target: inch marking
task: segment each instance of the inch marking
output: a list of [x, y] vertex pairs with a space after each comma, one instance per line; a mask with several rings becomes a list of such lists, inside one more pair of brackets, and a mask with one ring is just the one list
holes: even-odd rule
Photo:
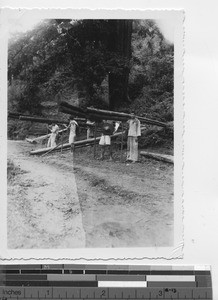
[[39, 287], [14, 287], [8, 287], [0, 287], [0, 300], [11, 300], [15, 299], [19, 300], [24, 299], [26, 300], [33, 299], [39, 300], [44, 299], [57, 299], [61, 300], [74, 299], [82, 300], [80, 299], [88, 300], [86, 299], [97, 300], [99, 299], [104, 300], [123, 299], [127, 300], [148, 299], [187, 299], [191, 300], [206, 299], [212, 299], [212, 288], [199, 288], [184, 288], [186, 287], [178, 288], [110, 288], [85, 288], [55, 287], [46, 288], [38, 286]]

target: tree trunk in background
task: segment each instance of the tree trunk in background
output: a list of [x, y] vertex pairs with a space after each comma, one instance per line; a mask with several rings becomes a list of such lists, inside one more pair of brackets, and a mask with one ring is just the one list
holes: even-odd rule
[[113, 26], [115, 26], [115, 34], [112, 38], [110, 42], [110, 49], [115, 52], [123, 58], [126, 62], [126, 66], [122, 68], [119, 72], [110, 72], [109, 75], [109, 108], [112, 110], [124, 103], [128, 101], [128, 82], [130, 69], [129, 64], [131, 56], [131, 46], [132, 24], [132, 20], [111, 20]]

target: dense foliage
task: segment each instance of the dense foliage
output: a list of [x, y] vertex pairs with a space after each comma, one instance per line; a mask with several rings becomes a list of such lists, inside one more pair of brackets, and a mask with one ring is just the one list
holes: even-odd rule
[[[47, 101], [54, 101], [58, 95], [64, 97], [76, 91], [81, 105], [90, 105], [105, 108], [108, 104], [105, 98], [109, 100], [109, 107], [122, 111], [133, 111], [137, 114], [168, 122], [173, 120], [173, 95], [174, 83], [173, 79], [174, 59], [174, 50], [173, 45], [167, 42], [158, 27], [153, 20], [136, 20], [132, 21], [122, 20], [44, 20], [34, 29], [25, 33], [14, 35], [9, 42], [8, 63], [9, 107], [22, 112], [41, 115], [42, 109], [41, 103]], [[113, 105], [110, 106], [110, 100]]]
[[173, 121], [173, 92], [174, 88], [173, 73], [174, 61], [173, 50], [173, 45], [167, 43], [160, 31], [153, 21], [141, 21], [137, 26], [133, 35], [133, 39], [132, 43], [133, 47], [133, 65], [131, 70], [131, 74], [129, 86], [129, 94], [132, 101], [131, 108], [138, 114], [144, 114], [150, 117], [164, 121]]
[[[71, 71], [68, 75], [68, 69], [63, 67], [69, 65], [69, 61], [67, 55], [65, 38], [57, 32], [57, 26], [55, 20], [41, 22], [42, 23], [33, 30], [15, 37], [9, 44], [8, 74], [9, 82], [9, 96], [11, 89], [20, 89], [21, 84], [23, 87], [22, 92], [18, 92], [18, 110], [23, 111], [40, 112], [40, 104], [46, 96], [44, 95], [53, 95], [58, 92], [62, 85], [62, 81], [65, 85], [69, 75], [70, 76], [71, 78]], [[65, 75], [61, 71], [63, 68], [65, 69]], [[11, 84], [14, 83], [15, 87]]]

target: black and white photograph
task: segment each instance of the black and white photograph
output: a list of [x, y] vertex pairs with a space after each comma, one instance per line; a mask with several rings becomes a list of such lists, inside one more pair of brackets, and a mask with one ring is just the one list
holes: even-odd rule
[[[130, 254], [132, 247], [143, 250], [144, 254], [152, 249], [167, 249], [182, 248], [182, 123], [183, 117], [182, 104], [182, 40], [182, 12], [149, 12], [135, 16], [108, 13], [101, 16], [100, 12], [94, 17], [92, 12], [83, 17], [82, 13], [50, 13], [46, 17], [46, 10], [14, 12], [10, 16], [7, 20], [7, 100], [7, 181], [6, 214], [7, 250], [29, 250], [111, 248], [129, 248]], [[162, 252], [148, 252], [152, 257], [159, 256]]]

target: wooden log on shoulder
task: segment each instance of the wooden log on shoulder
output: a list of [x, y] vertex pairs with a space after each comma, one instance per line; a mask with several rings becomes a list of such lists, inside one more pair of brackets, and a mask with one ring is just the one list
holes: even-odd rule
[[121, 112], [112, 111], [100, 109], [95, 108], [91, 107], [87, 107], [87, 112], [91, 113], [102, 114], [108, 115], [111, 116], [126, 117], [128, 117], [129, 119], [130, 115], [131, 114], [128, 114]]
[[8, 116], [18, 116], [18, 118], [21, 114], [22, 113], [8, 111]]
[[140, 151], [140, 154], [143, 156], [157, 160], [169, 163], [172, 163], [173, 165], [174, 161], [174, 157], [170, 155], [161, 154], [157, 153], [142, 151]]
[[8, 115], [20, 116], [19, 115], [21, 114], [14, 112], [10, 112], [9, 110]]
[[87, 116], [85, 112], [80, 112], [64, 106], [59, 106], [59, 111], [73, 116], [74, 117], [88, 118], [87, 117]]
[[66, 102], [62, 101], [59, 103], [59, 107], [63, 107], [68, 108], [76, 112], [85, 113], [86, 113], [86, 109], [80, 107], [74, 106]]
[[[88, 107], [87, 110], [88, 113], [90, 113], [98, 115], [103, 115], [108, 116], [115, 117], [121, 121], [123, 120], [127, 120], [131, 118], [131, 114], [127, 114], [127, 113], [111, 111], [99, 109]], [[166, 123], [155, 120], [149, 119], [144, 117], [136, 116], [141, 122], [146, 123], [150, 125], [155, 125], [163, 127], [167, 127], [167, 125]]]
[[[69, 114], [76, 115], [84, 116], [84, 117], [96, 120], [107, 120], [124, 121], [124, 122], [131, 118], [131, 114], [124, 113], [122, 112], [118, 112], [106, 110], [98, 109], [90, 107], [83, 109], [72, 105], [66, 102], [61, 102], [59, 105], [61, 111]], [[136, 116], [142, 123], [145, 123], [150, 125], [154, 125], [162, 127], [166, 127], [168, 126], [166, 123], [155, 120], [149, 119], [144, 117]]]
[[[8, 114], [8, 118], [21, 120], [23, 121], [27, 121], [43, 123], [57, 123], [60, 121], [45, 118], [34, 116], [29, 115], [25, 115], [18, 113], [13, 113], [9, 112]], [[62, 121], [61, 123], [63, 123]]]
[[[87, 109], [74, 106], [66, 102], [62, 101], [63, 102], [60, 102], [59, 106], [61, 109], [61, 111], [73, 115], [78, 114], [82, 115], [86, 117], [92, 116], [97, 119], [105, 119], [125, 121], [131, 118], [131, 114], [124, 113], [122, 112], [118, 112], [106, 110], [98, 109], [90, 107], [86, 108]], [[162, 127], [166, 127], [169, 125], [163, 122], [147, 118], [138, 116], [135, 116], [142, 122], [150, 125], [154, 125]]]
[[127, 118], [126, 118], [115, 116], [108, 115], [95, 113], [89, 113], [88, 115], [91, 120], [95, 120], [100, 122], [101, 121], [105, 120], [120, 121], [126, 122], [127, 120]]
[[21, 115], [24, 117], [31, 117], [28, 115], [23, 115], [19, 113], [8, 112], [8, 118], [15, 119], [19, 119]]
[[63, 113], [71, 115], [75, 120], [78, 116], [79, 117], [83, 118], [98, 122], [102, 121], [103, 118], [101, 116], [94, 114], [89, 114], [83, 111], [83, 112], [76, 110], [74, 110], [74, 107], [68, 104], [67, 106], [60, 105], [59, 107], [59, 111]]
[[53, 123], [60, 124], [67, 124], [70, 122], [65, 120], [60, 120], [50, 119], [38, 117], [30, 116], [22, 116], [22, 114], [19, 118], [20, 120], [27, 121], [42, 123], [46, 123], [49, 124]]
[[[8, 115], [9, 118], [19, 119], [25, 121], [32, 121], [34, 118], [34, 120], [38, 119], [44, 123], [43, 121], [46, 121], [44, 120], [48, 121], [48, 119], [47, 118], [37, 117], [39, 116], [24, 115], [20, 113], [13, 112], [9, 112]], [[57, 122], [56, 120], [54, 121], [55, 120], [50, 120], [51, 122], [55, 121], [53, 122]]]
[[11, 119], [15, 120], [19, 120], [19, 116], [13, 115], [8, 115], [8, 118]]

